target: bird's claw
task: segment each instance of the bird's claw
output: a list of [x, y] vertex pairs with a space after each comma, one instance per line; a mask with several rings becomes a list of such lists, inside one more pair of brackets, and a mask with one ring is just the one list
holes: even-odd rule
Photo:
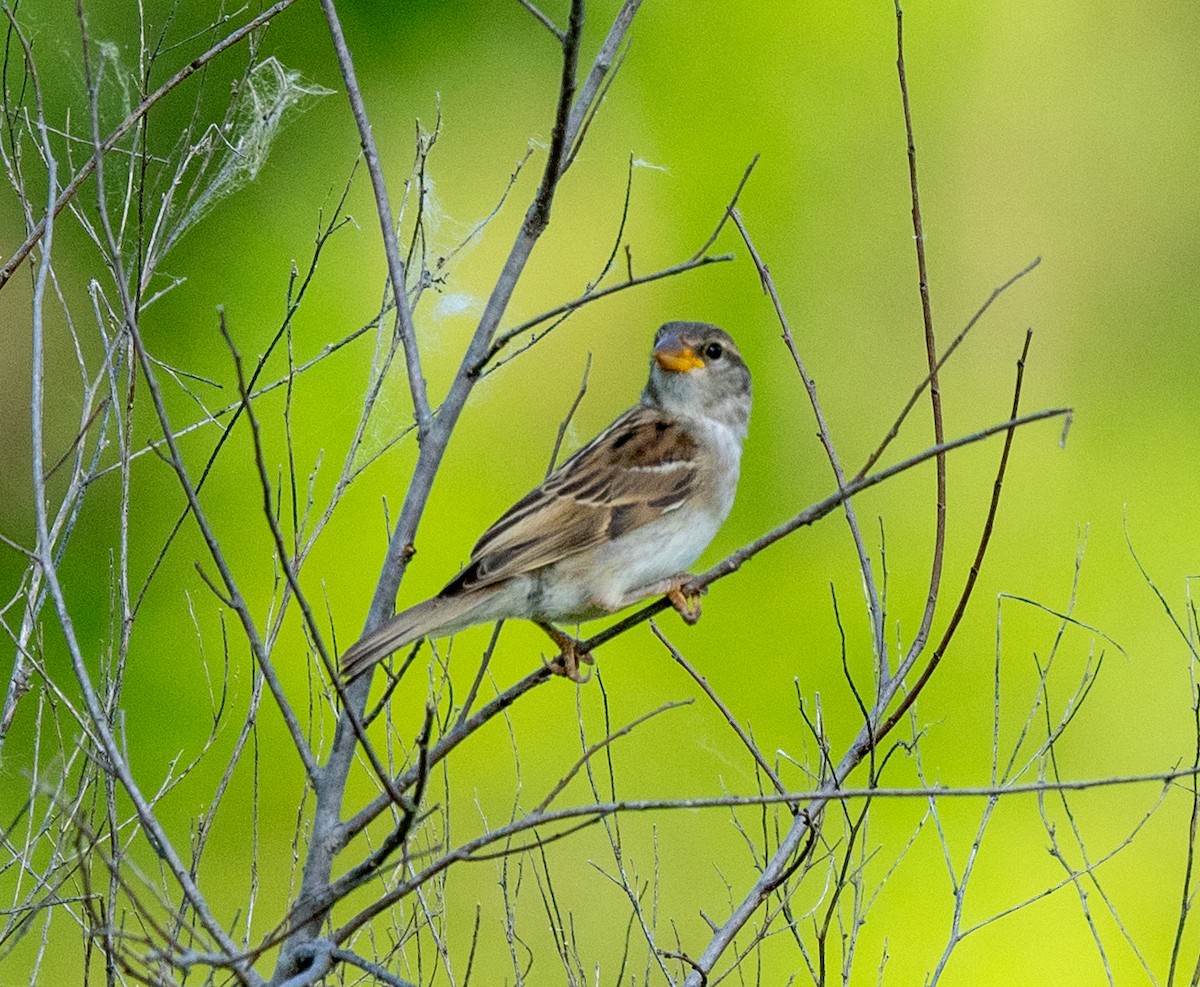
[[563, 676], [578, 684], [582, 684], [590, 680], [591, 673], [582, 674], [580, 667], [580, 662], [589, 666], [594, 665], [594, 659], [590, 652], [580, 650], [580, 642], [570, 637], [568, 643], [563, 646], [560, 655], [548, 663], [549, 670], [554, 674]]
[[582, 642], [566, 634], [549, 624], [539, 622], [539, 625], [551, 638], [560, 651], [559, 656], [547, 662], [547, 666], [553, 674], [564, 676], [581, 685], [590, 679], [590, 674], [586, 676], [582, 675], [579, 667], [581, 662], [587, 665], [594, 665], [594, 659], [590, 652], [582, 649]]
[[701, 591], [696, 589], [684, 590], [689, 585], [685, 581], [673, 586], [667, 591], [666, 597], [687, 625], [694, 625], [700, 618], [702, 610], [701, 603]]

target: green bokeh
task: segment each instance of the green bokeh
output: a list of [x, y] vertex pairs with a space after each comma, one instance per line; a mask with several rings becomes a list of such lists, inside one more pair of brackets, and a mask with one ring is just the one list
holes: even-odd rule
[[[1069, 629], [1049, 685], [1054, 717], [1101, 651], [1104, 670], [1058, 749], [1061, 774], [1075, 779], [1164, 770], [1193, 757], [1187, 652], [1135, 565], [1127, 539], [1178, 613], [1200, 552], [1197, 452], [1200, 447], [1200, 197], [1197, 186], [1200, 7], [1179, 3], [909, 4], [904, 22], [935, 319], [944, 346], [994, 288], [1039, 254], [1043, 264], [1001, 298], [947, 368], [942, 387], [950, 436], [1004, 418], [1025, 328], [1034, 328], [1023, 406], [1075, 408], [1065, 447], [1054, 423], [1019, 433], [991, 550], [963, 628], [919, 705], [926, 781], [986, 784], [992, 748], [993, 668], [1001, 628], [1002, 750], [1022, 726], [1059, 625], [1052, 615], [998, 596], [1004, 592], [1066, 610], [1079, 548], [1086, 539], [1074, 616], [1107, 636]], [[637, 274], [686, 258], [705, 241], [753, 154], [761, 156], [740, 208], [772, 272], [843, 459], [853, 471], [873, 449], [925, 371], [890, 3], [648, 4], [637, 18], [627, 59], [568, 179], [503, 324], [510, 325], [577, 295], [604, 264], [620, 221], [628, 162], [636, 159], [626, 237]], [[756, 400], [738, 505], [704, 561], [714, 561], [834, 488], [800, 383], [743, 244], [728, 230], [716, 246], [737, 259], [592, 304], [477, 388], [434, 488], [399, 603], [421, 600], [455, 572], [482, 528], [540, 477], [591, 352], [591, 383], [566, 440], [584, 442], [638, 394], [652, 329], [668, 318], [711, 319], [734, 332], [754, 373]], [[530, 140], [547, 141], [559, 64], [552, 39], [515, 3], [356, 3], [342, 11], [393, 196], [410, 173], [414, 119], [444, 121], [431, 163], [434, 247], [449, 247], [492, 209]], [[290, 121], [256, 181], [217, 206], [172, 254], [166, 270], [188, 280], [145, 314], [144, 331], [158, 358], [224, 383], [213, 406], [233, 400], [230, 361], [217, 333], [217, 305], [247, 357], [264, 349], [282, 318], [292, 260], [305, 270], [321, 208], [330, 214], [359, 148], [317, 5], [300, 3], [272, 23], [260, 49], [335, 92]], [[661, 624], [768, 751], [806, 752], [793, 678], [840, 752], [861, 721], [841, 668], [831, 585], [846, 629], [850, 669], [863, 688], [871, 675], [860, 582], [846, 525], [833, 516], [777, 545], [709, 593], [703, 622], [690, 630], [668, 615]], [[143, 785], [156, 788], [173, 757], [195, 758], [208, 736], [211, 704], [187, 605], [191, 597], [210, 661], [221, 654], [217, 609], [192, 566], [205, 549], [189, 524], [147, 596], [125, 688], [126, 733]], [[620, 825], [644, 881], [658, 849], [659, 905], [691, 952], [708, 940], [702, 913], [719, 920], [756, 876], [743, 839], [725, 813], [627, 817]], [[1071, 886], [971, 935], [953, 955], [943, 984], [1097, 984], [1104, 971], [1077, 892]], [[642, 727], [612, 752], [621, 797], [677, 797], [753, 790], [752, 763], [703, 697]], [[360, 477], [308, 563], [306, 589], [332, 613], [343, 648], [360, 628], [385, 548], [384, 496], [394, 519], [417, 449], [410, 437]], [[952, 890], [932, 820], [927, 819], [862, 929], [852, 983], [873, 983], [886, 948], [885, 983], [920, 982], [944, 949]], [[1175, 790], [1129, 847], [1098, 871], [1105, 895], [1161, 984], [1177, 919], [1190, 801]], [[347, 201], [356, 222], [331, 240], [294, 328], [298, 359], [373, 318], [386, 274], [368, 181], [360, 168]], [[534, 188], [544, 152], [536, 150], [504, 209], [417, 313], [430, 394], [442, 396]], [[890, 638], [910, 642], [926, 592], [933, 523], [933, 469], [925, 467], [865, 495], [857, 505], [875, 555], [881, 517], [887, 544]], [[968, 893], [968, 926], [1063, 881], [1032, 795], [999, 804]], [[302, 483], [322, 455], [316, 502], [329, 495], [356, 419], [371, 350], [365, 339], [301, 379], [293, 401], [294, 456]], [[275, 577], [248, 434], [237, 430], [204, 495], [256, 617], [265, 620]], [[593, 867], [613, 868], [605, 835], [596, 827], [546, 851], [562, 908], [607, 979], [618, 963], [629, 913], [622, 894]], [[2, 293], [3, 534], [29, 542], [28, 277], [18, 276]], [[288, 901], [290, 839], [303, 772], [269, 703], [259, 729], [261, 922], [274, 922]], [[523, 806], [530, 808], [579, 755], [575, 689], [556, 681], [513, 709]], [[697, 691], [643, 626], [599, 652], [613, 726]], [[63, 565], [82, 641], [95, 654], [108, 636], [108, 571], [118, 492], [111, 480], [85, 510]], [[509, 814], [517, 778], [507, 729], [494, 722], [454, 760], [450, 832], [460, 839]], [[973, 556], [999, 452], [995, 442], [951, 457], [944, 625]], [[450, 879], [449, 948], [468, 949], [476, 900], [484, 900], [478, 982], [512, 981], [493, 863], [473, 863]], [[201, 872], [227, 921], [245, 900], [252, 777], [238, 773]], [[147, 455], [136, 468], [134, 584], [142, 581], [184, 503], [164, 463]], [[1159, 794], [1143, 786], [1079, 793], [1070, 803], [1093, 860], [1117, 847]], [[53, 113], [69, 103], [79, 128], [77, 29], [67, 9], [30, 11]], [[871, 826], [868, 886], [883, 879], [927, 807], [908, 801], [878, 804]], [[212, 790], [236, 731], [224, 730], [212, 753], [162, 807], [180, 841]], [[1148, 979], [1095, 885], [1087, 898], [1118, 984]], [[561, 980], [529, 862], [521, 897], [539, 984]], [[65, 219], [57, 262], [81, 314], [97, 254]], [[502, 686], [528, 670], [546, 644], [532, 628], [508, 626], [493, 670]], [[366, 445], [378, 450], [412, 415], [402, 371], [394, 372]], [[942, 802], [939, 816], [961, 873], [984, 802]], [[132, 59], [136, 34], [126, 3], [89, 5], [92, 31]], [[196, 89], [185, 85], [155, 112], [164, 152], [191, 109]], [[304, 696], [303, 640], [291, 624], [277, 653], [287, 688]], [[454, 682], [465, 691], [489, 631], [479, 628], [456, 639]], [[281, 392], [261, 404], [272, 465], [284, 460]], [[925, 402], [890, 454], [893, 461], [930, 443]], [[796, 954], [772, 942], [761, 982], [786, 983]], [[65, 927], [49, 969], [76, 978], [80, 954]], [[77, 431], [77, 407], [52, 414], [50, 447], [61, 451]], [[578, 697], [593, 739], [602, 734], [601, 690], [594, 681]], [[250, 688], [249, 654], [233, 648], [233, 704], [243, 708]], [[200, 111], [216, 112], [233, 69], [216, 63]], [[592, 4], [585, 51], [593, 52], [615, 4]], [[0, 982], [19, 982], [32, 954], [24, 946], [0, 964]], [[7, 246], [25, 235], [10, 195], [0, 216]], [[201, 431], [183, 442], [198, 469], [216, 434]], [[64, 334], [52, 344], [51, 371], [67, 373], [73, 360]], [[913, 763], [897, 756], [886, 784], [917, 784]], [[188, 9], [169, 32], [182, 39], [208, 20]], [[28, 706], [8, 743], [29, 745], [34, 725]], [[48, 625], [47, 658], [66, 674], [66, 653]], [[351, 785], [348, 806], [374, 793], [366, 772]], [[171, 413], [194, 421], [196, 406], [174, 391]], [[1062, 840], [1071, 828], [1058, 800], [1046, 799]], [[23, 563], [10, 556], [3, 571], [11, 593]], [[581, 779], [562, 798], [591, 797]], [[411, 737], [424, 691], [411, 697]], [[155, 434], [144, 408], [138, 438]], [[95, 214], [92, 185], [79, 201]]]

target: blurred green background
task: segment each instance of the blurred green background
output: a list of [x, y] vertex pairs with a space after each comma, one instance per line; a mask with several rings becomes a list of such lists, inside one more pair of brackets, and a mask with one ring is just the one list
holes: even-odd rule
[[[992, 548], [965, 624], [918, 707], [925, 778], [954, 786], [987, 784], [992, 756], [993, 661], [1000, 648], [1003, 755], [1028, 716], [1059, 623], [1006, 592], [1064, 611], [1083, 550], [1075, 616], [1121, 645], [1076, 627], [1066, 632], [1049, 685], [1052, 720], [1102, 651], [1105, 662], [1089, 698], [1057, 747], [1059, 770], [1072, 779], [1159, 771], [1190, 762], [1196, 746], [1187, 650], [1135, 565], [1127, 539], [1179, 615], [1199, 560], [1200, 358], [1200, 7], [1191, 2], [908, 3], [904, 24], [935, 320], [944, 346], [994, 288], [1038, 255], [1043, 264], [1002, 297], [946, 369], [942, 384], [949, 436], [1006, 418], [1022, 336], [1034, 328], [1023, 406], [1075, 408], [1065, 447], [1054, 422], [1018, 434]], [[604, 265], [620, 221], [630, 154], [636, 161], [626, 235], [635, 274], [686, 259], [707, 239], [752, 155], [762, 155], [740, 204], [775, 279], [846, 467], [856, 471], [925, 372], [891, 3], [666, 4], [648, 0], [634, 24], [628, 58], [554, 204], [553, 220], [509, 307], [505, 327], [578, 295]], [[653, 329], [667, 318], [714, 320], [736, 335], [755, 377], [755, 408], [735, 513], [702, 562], [711, 562], [829, 493], [833, 484], [800, 383], [742, 242], [728, 229], [715, 247], [737, 259], [593, 303], [477, 388], [434, 488], [400, 604], [421, 600], [454, 574], [481, 530], [540, 477], [591, 352], [591, 385], [568, 433], [568, 448], [587, 440], [639, 393]], [[529, 142], [548, 140], [559, 67], [554, 41], [515, 1], [339, 5], [394, 197], [410, 172], [415, 120], [443, 125], [430, 161], [432, 247], [447, 250], [492, 209]], [[257, 355], [280, 324], [292, 261], [305, 269], [322, 207], [327, 215], [349, 176], [359, 145], [317, 4], [301, 1], [271, 24], [259, 49], [333, 91], [290, 120], [255, 181], [215, 207], [170, 256], [163, 271], [187, 281], [146, 312], [143, 330], [157, 357], [225, 384], [212, 405], [233, 401], [229, 360], [216, 331], [220, 305], [244, 354]], [[856, 682], [869, 689], [871, 668], [860, 581], [844, 520], [834, 517], [790, 537], [711, 590], [697, 628], [667, 615], [660, 624], [768, 750], [812, 756], [795, 693], [820, 706], [837, 754], [861, 723], [841, 668], [830, 586], [837, 594]], [[1134, 841], [1100, 868], [1085, 909], [1071, 884], [968, 937], [947, 964], [943, 984], [1087, 984], [1165, 982], [1186, 861], [1190, 795], [1174, 788]], [[204, 548], [189, 526], [148, 595], [128, 674], [125, 729], [143, 785], [154, 789], [174, 756], [195, 757], [209, 733], [209, 693], [187, 607], [192, 597], [211, 660], [220, 650], [216, 606], [192, 567]], [[868, 889], [887, 879], [862, 928], [850, 981], [897, 984], [922, 981], [946, 948], [954, 889], [931, 821], [890, 873], [927, 806], [907, 801], [878, 804], [866, 841]], [[728, 813], [712, 811], [622, 819], [626, 847], [643, 882], [657, 872], [660, 933], [695, 954], [709, 938], [701, 912], [720, 922], [758, 873]], [[579, 755], [575, 689], [554, 681], [512, 710], [520, 779], [504, 724], [492, 724], [452, 759], [451, 832], [460, 839], [507, 818], [516, 792], [528, 810]], [[613, 750], [619, 796], [641, 798], [753, 791], [753, 764], [703, 697], [642, 727]], [[343, 648], [360, 628], [385, 548], [384, 497], [395, 517], [417, 449], [410, 437], [359, 478], [306, 568], [307, 592], [328, 604]], [[1004, 800], [985, 833], [963, 920], [968, 927], [1064, 881], [1068, 874], [1048, 851], [1047, 823], [1070, 848], [1070, 824], [1057, 798]], [[373, 318], [386, 274], [368, 182], [360, 169], [346, 207], [358, 222], [333, 238], [294, 325], [298, 360]], [[541, 172], [540, 146], [504, 209], [417, 312], [430, 395], [443, 395]], [[857, 504], [876, 558], [880, 518], [887, 545], [889, 638], [910, 642], [927, 587], [934, 514], [931, 467], [874, 489]], [[595, 828], [546, 851], [563, 913], [571, 912], [587, 967], [613, 983], [629, 918], [604, 835]], [[371, 352], [366, 338], [300, 380], [292, 406], [297, 471], [328, 496], [357, 417]], [[29, 278], [19, 276], [0, 295], [3, 534], [30, 541], [28, 404]], [[247, 438], [240, 429], [204, 495], [258, 619], [266, 619], [275, 575]], [[261, 721], [260, 923], [269, 928], [289, 899], [290, 840], [302, 774], [275, 712]], [[598, 656], [614, 726], [696, 689], [644, 626], [603, 648]], [[71, 601], [84, 645], [98, 651], [109, 634], [107, 577], [117, 488], [96, 489], [65, 559]], [[513, 982], [494, 862], [462, 865], [447, 889], [448, 948], [463, 955], [482, 900], [477, 982]], [[1000, 448], [994, 441], [951, 457], [944, 623], [973, 556]], [[22, 10], [41, 57], [52, 119], [85, 135], [74, 16], [64, 8]], [[200, 875], [229, 922], [246, 894], [250, 778], [238, 775]], [[1070, 805], [1092, 862], [1118, 848], [1161, 793], [1144, 784], [1075, 794]], [[140, 584], [184, 501], [163, 463], [147, 456], [136, 471], [134, 580]], [[527, 983], [563, 982], [529, 860], [518, 915], [536, 959]], [[224, 731], [212, 756], [162, 806], [182, 845], [236, 731]], [[104, 276], [85, 238], [66, 230], [56, 251], [59, 274], [86, 325], [85, 279]], [[92, 31], [133, 63], [137, 32], [128, 3], [87, 3]], [[533, 667], [544, 644], [535, 629], [507, 627], [493, 669], [501, 687]], [[985, 807], [981, 799], [942, 803], [939, 820], [960, 874]], [[394, 371], [366, 446], [377, 450], [411, 417], [403, 372]], [[192, 109], [197, 87], [186, 85], [155, 110], [151, 134], [167, 150]], [[298, 628], [291, 627], [276, 657], [302, 707], [308, 674]], [[781, 935], [767, 944], [760, 982], [784, 984], [800, 967]], [[488, 629], [457, 639], [455, 682], [466, 689]], [[930, 443], [927, 403], [921, 403], [888, 461]], [[65, 922], [49, 971], [76, 978], [80, 953]], [[33, 725], [22, 713], [2, 769], [18, 781]], [[65, 400], [51, 421], [55, 459], [77, 429], [78, 409]], [[590, 4], [584, 56], [590, 61], [616, 4]], [[211, 10], [180, 10], [166, 36], [181, 42], [211, 20]], [[261, 405], [275, 461], [283, 460], [280, 395]], [[0, 205], [6, 256], [25, 234], [11, 194]], [[577, 698], [594, 739], [601, 729], [601, 687], [594, 681]], [[23, 946], [0, 964], [0, 982], [22, 982], [32, 954]], [[232, 71], [215, 65], [200, 110], [219, 107]], [[234, 705], [247, 702], [250, 657], [234, 649]], [[184, 443], [198, 470], [217, 433], [200, 431]], [[885, 784], [916, 784], [913, 762], [896, 757]], [[1200, 937], [1189, 930], [1182, 964], [1190, 977]], [[72, 360], [64, 335], [50, 356], [63, 374]], [[65, 654], [47, 630], [48, 659], [67, 674]], [[350, 787], [349, 806], [372, 794], [366, 773]], [[177, 421], [196, 420], [198, 409], [173, 393]], [[121, 119], [120, 87], [111, 79], [106, 114]], [[22, 561], [8, 555], [3, 578], [14, 591]], [[188, 41], [168, 72], [206, 45]], [[148, 414], [137, 423], [140, 442], [155, 434]], [[591, 797], [577, 781], [563, 803]], [[94, 214], [93, 185], [78, 200]]]

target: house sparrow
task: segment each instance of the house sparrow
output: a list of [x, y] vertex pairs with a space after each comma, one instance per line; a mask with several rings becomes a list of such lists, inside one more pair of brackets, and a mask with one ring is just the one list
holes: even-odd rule
[[365, 673], [386, 655], [424, 636], [444, 636], [473, 625], [509, 618], [531, 619], [547, 632], [563, 655], [553, 670], [580, 682], [579, 661], [592, 662], [576, 640], [552, 626], [551, 622], [575, 623], [616, 612], [646, 597], [665, 594], [689, 624], [700, 617], [699, 596], [685, 597], [681, 589], [690, 578], [686, 570], [706, 548], [729, 513], [735, 493], [751, 404], [751, 376], [729, 334], [711, 324], [669, 321], [655, 335], [649, 379], [638, 404], [617, 418], [605, 431], [563, 463], [492, 525], [476, 543], [467, 566], [436, 596], [404, 610], [353, 644], [341, 657], [341, 675], [348, 682]]

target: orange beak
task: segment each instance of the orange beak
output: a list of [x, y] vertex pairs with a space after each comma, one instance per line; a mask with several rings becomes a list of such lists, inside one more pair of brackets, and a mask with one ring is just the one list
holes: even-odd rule
[[661, 369], [672, 372], [684, 373], [705, 366], [704, 361], [689, 347], [685, 346], [678, 349], [667, 349], [657, 350], [654, 354], [654, 359]]

